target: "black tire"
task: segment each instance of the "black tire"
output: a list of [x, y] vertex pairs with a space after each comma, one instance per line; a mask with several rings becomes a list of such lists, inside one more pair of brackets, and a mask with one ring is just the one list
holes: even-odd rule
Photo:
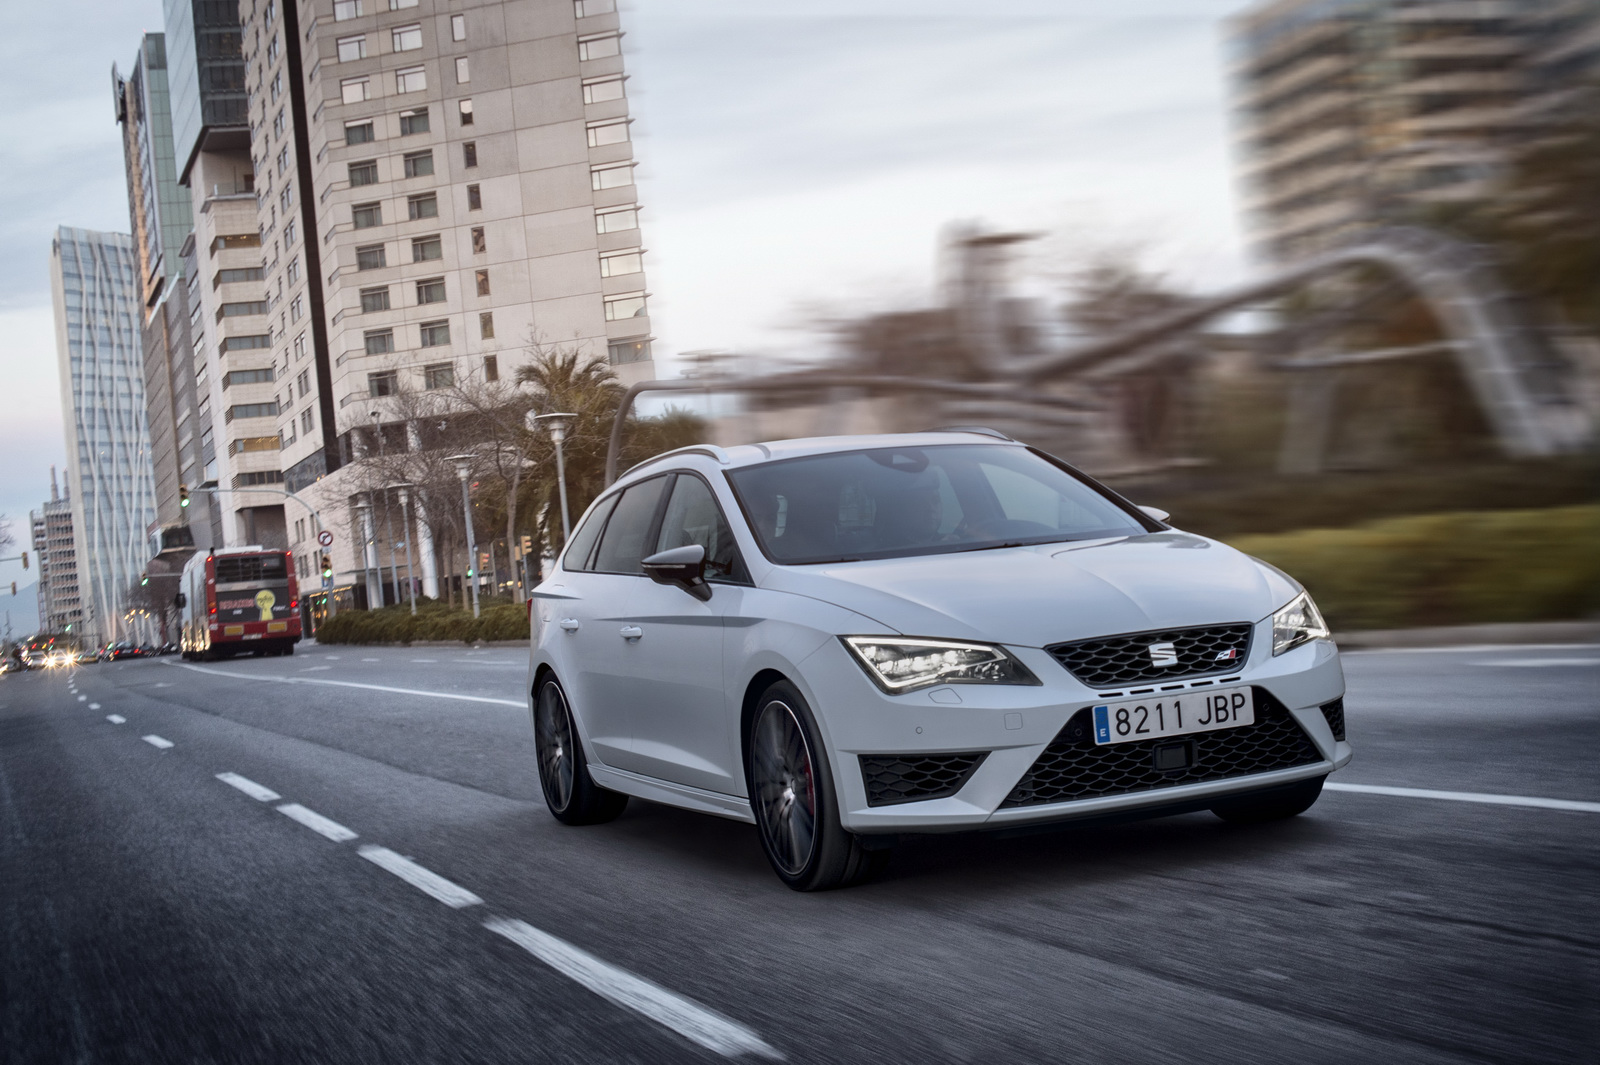
[[832, 774], [813, 717], [800, 693], [785, 680], [770, 686], [758, 700], [746, 741], [746, 770], [751, 804], [762, 846], [775, 873], [793, 890], [816, 891], [848, 886], [870, 878], [888, 862], [888, 850], [865, 848], [862, 838], [842, 828]]
[[535, 743], [541, 787], [549, 809], [559, 822], [569, 825], [590, 825], [608, 822], [618, 817], [628, 805], [628, 795], [601, 788], [593, 782], [564, 691], [554, 676], [547, 676], [541, 680], [536, 693], [534, 712]]
[[1260, 824], [1294, 817], [1308, 810], [1317, 800], [1322, 790], [1325, 777], [1313, 779], [1231, 799], [1211, 807], [1212, 812], [1224, 821], [1235, 824]]

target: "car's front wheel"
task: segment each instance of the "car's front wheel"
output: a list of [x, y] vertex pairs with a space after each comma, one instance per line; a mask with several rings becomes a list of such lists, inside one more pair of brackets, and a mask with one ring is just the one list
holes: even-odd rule
[[1240, 824], [1257, 824], [1290, 818], [1308, 810], [1317, 800], [1323, 787], [1324, 777], [1317, 778], [1227, 800], [1211, 807], [1213, 813], [1225, 821]]
[[758, 702], [748, 739], [747, 758], [751, 802], [763, 848], [775, 872], [789, 887], [803, 892], [847, 886], [865, 879], [882, 867], [888, 856], [887, 850], [867, 850], [861, 838], [842, 828], [832, 776], [811, 713], [797, 690], [786, 681], [769, 686]]
[[562, 824], [587, 825], [608, 822], [619, 816], [627, 806], [628, 796], [601, 788], [593, 782], [564, 691], [554, 676], [545, 676], [537, 690], [534, 718], [536, 749], [541, 786], [550, 811]]

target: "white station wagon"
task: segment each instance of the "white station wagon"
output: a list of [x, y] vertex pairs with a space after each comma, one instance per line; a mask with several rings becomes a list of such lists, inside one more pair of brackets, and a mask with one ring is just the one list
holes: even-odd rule
[[1289, 818], [1313, 805], [1328, 774], [1347, 763], [1340, 658], [1310, 597], [1287, 575], [1218, 542], [1169, 527], [1162, 512], [1136, 506], [1066, 463], [986, 429], [797, 440], [726, 448], [696, 446], [661, 455], [629, 471], [587, 509], [549, 578], [533, 593], [530, 698], [542, 788], [552, 814], [569, 825], [612, 820], [632, 796], [754, 823], [774, 871], [796, 890], [836, 887], [870, 875], [899, 834], [1160, 815], [1205, 809], [1233, 822]]

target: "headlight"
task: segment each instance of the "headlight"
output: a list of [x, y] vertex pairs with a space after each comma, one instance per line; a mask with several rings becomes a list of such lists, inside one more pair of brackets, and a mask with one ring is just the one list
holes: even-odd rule
[[1308, 593], [1303, 592], [1273, 615], [1273, 656], [1279, 655], [1310, 640], [1329, 637], [1330, 631]]
[[950, 641], [880, 637], [850, 636], [841, 638], [868, 674], [883, 691], [894, 694], [943, 683], [1038, 685], [1040, 681], [1019, 661], [1000, 646]]

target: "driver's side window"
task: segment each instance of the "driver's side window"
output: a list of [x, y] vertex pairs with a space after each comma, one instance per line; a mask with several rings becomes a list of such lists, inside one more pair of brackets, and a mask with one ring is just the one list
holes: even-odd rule
[[748, 580], [728, 524], [708, 485], [698, 477], [688, 474], [678, 474], [672, 490], [655, 547], [656, 553], [697, 543], [706, 549], [705, 575], [707, 579]]

